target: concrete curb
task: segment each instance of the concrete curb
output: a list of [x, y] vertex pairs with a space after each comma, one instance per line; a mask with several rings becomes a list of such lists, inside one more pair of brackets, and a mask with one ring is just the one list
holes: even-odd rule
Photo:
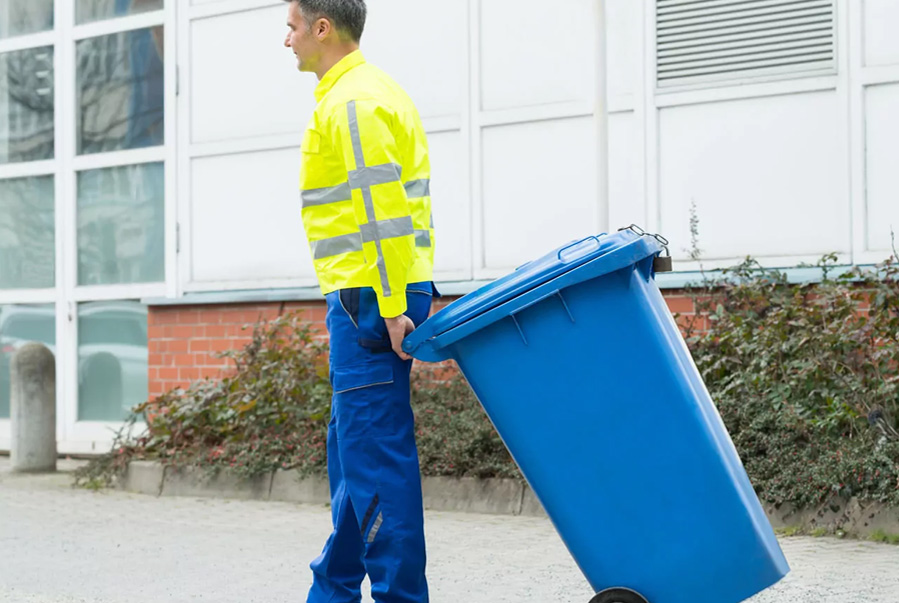
[[[129, 492], [157, 496], [174, 496], [220, 498], [269, 501], [325, 505], [330, 503], [329, 483], [326, 478], [313, 477], [301, 478], [297, 471], [280, 470], [250, 479], [238, 477], [235, 472], [225, 469], [211, 475], [198, 468], [171, 469], [152, 461], [132, 461], [117, 485], [119, 489]], [[546, 517], [545, 512], [528, 486], [514, 479], [492, 479], [425, 477], [422, 481], [424, 505], [427, 510]]]
[[325, 505], [330, 503], [330, 491], [328, 478], [314, 477], [301, 478], [298, 471], [292, 470], [288, 471], [279, 470], [274, 473], [270, 495], [270, 500], [274, 501], [304, 504], [320, 504]]
[[222, 471], [213, 474], [209, 474], [202, 469], [191, 467], [177, 470], [166, 468], [161, 486], [161, 496], [176, 496], [222, 498], [244, 500], [269, 500], [272, 480], [272, 474], [268, 473], [248, 479], [238, 476], [236, 472]]
[[548, 517], [545, 510], [533, 491], [529, 486], [525, 485], [523, 492], [521, 508], [520, 514], [525, 516]]
[[514, 479], [493, 479], [426, 477], [422, 479], [422, 485], [425, 508], [433, 510], [509, 515], [521, 515], [523, 498], [526, 485]]
[[802, 531], [811, 532], [818, 530], [831, 534], [841, 531], [848, 535], [867, 538], [876, 532], [892, 535], [899, 535], [899, 509], [891, 508], [881, 503], [862, 503], [855, 497], [848, 499], [842, 498], [833, 500], [817, 508], [797, 510], [790, 505], [782, 505], [778, 507], [766, 504], [765, 510], [774, 528], [798, 528]]
[[117, 484], [119, 488], [130, 492], [158, 496], [161, 494], [165, 471], [165, 468], [161, 464], [150, 461], [132, 461], [129, 464], [121, 481]]
[[[198, 467], [174, 470], [152, 461], [132, 461], [117, 486], [125, 491], [156, 496], [176, 496], [222, 498], [327, 505], [331, 501], [328, 480], [320, 477], [301, 478], [298, 472], [280, 470], [250, 479], [238, 477], [235, 472], [225, 469], [211, 476]], [[426, 477], [422, 481], [424, 507], [429, 510], [540, 517], [548, 516], [529, 485], [513, 479], [493, 479]], [[796, 528], [808, 532], [824, 529], [828, 534], [841, 531], [850, 536], [866, 538], [879, 531], [891, 535], [899, 534], [899, 510], [877, 503], [862, 503], [855, 498], [836, 500], [815, 509], [797, 510], [788, 505], [779, 506], [765, 505], [765, 512], [774, 528]]]

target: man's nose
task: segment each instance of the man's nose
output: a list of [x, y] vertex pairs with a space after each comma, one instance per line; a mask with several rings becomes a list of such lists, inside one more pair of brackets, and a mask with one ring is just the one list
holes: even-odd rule
[[284, 42], [284, 46], [286, 47], [290, 47], [291, 46], [290, 42], [290, 38], [289, 33], [285, 38]]

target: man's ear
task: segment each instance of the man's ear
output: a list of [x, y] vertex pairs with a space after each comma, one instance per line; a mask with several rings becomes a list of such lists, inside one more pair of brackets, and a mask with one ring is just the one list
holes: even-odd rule
[[324, 39], [330, 32], [332, 28], [331, 23], [327, 19], [321, 18], [316, 22], [315, 26], [315, 30], [316, 34], [320, 39]]

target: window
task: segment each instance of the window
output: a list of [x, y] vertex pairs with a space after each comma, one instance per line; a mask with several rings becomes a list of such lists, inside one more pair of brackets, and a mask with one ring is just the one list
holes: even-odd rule
[[52, 288], [55, 283], [55, 243], [54, 180], [52, 176], [42, 176], [0, 180], [0, 289], [29, 289]]
[[15, 351], [28, 341], [41, 341], [51, 348], [67, 386], [59, 390], [62, 446], [109, 440], [111, 432], [106, 422], [121, 422], [148, 394], [147, 307], [133, 300], [166, 294], [166, 269], [166, 190], [172, 188], [172, 145], [172, 99], [174, 69], [165, 67], [165, 48], [174, 46], [168, 33], [176, 0], [0, 0], [0, 419], [7, 420], [10, 413], [9, 364]]
[[53, 61], [54, 51], [52, 46], [25, 49], [0, 54], [0, 133], [0, 164], [51, 159], [54, 157], [54, 100]]
[[75, 16], [76, 24], [82, 24], [99, 20], [156, 10], [161, 10], [163, 6], [163, 0], [75, 0]]
[[[132, 299], [151, 289], [134, 285], [165, 285], [166, 106], [164, 0], [75, 0], [75, 73], [74, 102], [75, 170], [74, 212], [76, 265], [77, 331], [78, 396], [76, 413], [78, 422], [118, 422], [128, 417], [132, 408], [148, 398], [147, 307]], [[97, 28], [89, 23], [116, 18], [108, 26], [120, 31], [93, 35]]]
[[101, 285], [158, 282], [164, 281], [164, 172], [162, 162], [132, 166], [108, 168], [79, 172], [77, 188], [78, 243], [78, 285]]
[[0, 0], [0, 39], [16, 36], [52, 30], [54, 25], [54, 0]]
[[123, 32], [79, 41], [76, 48], [77, 62], [77, 153], [82, 154], [140, 148], [164, 144], [164, 81], [163, 56], [164, 37], [163, 28], [159, 27]]
[[834, 0], [657, 0], [657, 82], [659, 88], [787, 74], [812, 75], [835, 71], [835, 19]]
[[138, 302], [118, 301], [114, 302], [96, 302], [80, 304], [78, 308], [79, 343], [78, 348], [79, 382], [78, 419], [82, 421], [120, 421], [128, 417], [132, 408], [148, 398], [148, 373], [147, 308]]
[[0, 419], [8, 419], [10, 415], [11, 396], [10, 387], [10, 366], [13, 355], [20, 347], [30, 342], [39, 342], [48, 346], [55, 355], [56, 341], [55, 312], [54, 305], [0, 305]]

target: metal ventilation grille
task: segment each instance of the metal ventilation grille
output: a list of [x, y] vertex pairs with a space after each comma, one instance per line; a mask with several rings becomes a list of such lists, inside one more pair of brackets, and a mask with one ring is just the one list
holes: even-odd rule
[[834, 0], [657, 0], [657, 78], [659, 87], [671, 86], [782, 73], [835, 69], [834, 18]]

